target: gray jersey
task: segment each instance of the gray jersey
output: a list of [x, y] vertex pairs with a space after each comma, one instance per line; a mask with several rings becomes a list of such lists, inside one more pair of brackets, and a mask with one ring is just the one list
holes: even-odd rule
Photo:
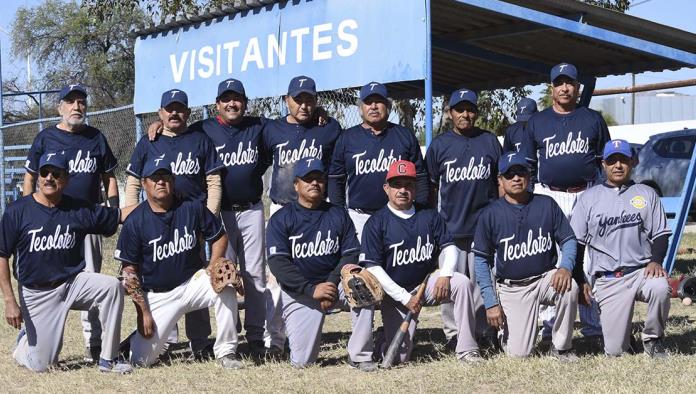
[[633, 184], [619, 188], [611, 187], [606, 184], [600, 184], [585, 191], [578, 200], [571, 216], [571, 225], [579, 242], [586, 245], [590, 259], [588, 272], [592, 274], [601, 271], [614, 271], [622, 267], [643, 265], [650, 262], [652, 255], [651, 248], [653, 240], [660, 236], [672, 233], [667, 226], [667, 220], [659, 197], [651, 187], [641, 184]]

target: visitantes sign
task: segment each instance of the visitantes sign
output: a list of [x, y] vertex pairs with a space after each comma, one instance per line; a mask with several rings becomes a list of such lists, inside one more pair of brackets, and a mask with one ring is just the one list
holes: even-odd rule
[[425, 78], [426, 9], [424, 0], [296, 0], [271, 5], [138, 38], [135, 44], [135, 87], [134, 108], [136, 113], [152, 112], [159, 108], [161, 92], [174, 88], [183, 90], [188, 94], [190, 107], [213, 103], [218, 83], [227, 78], [236, 78], [242, 81], [250, 98], [275, 96], [287, 93], [287, 85], [291, 78], [298, 75], [306, 75], [315, 79], [319, 91], [362, 85], [373, 80], [385, 83]]

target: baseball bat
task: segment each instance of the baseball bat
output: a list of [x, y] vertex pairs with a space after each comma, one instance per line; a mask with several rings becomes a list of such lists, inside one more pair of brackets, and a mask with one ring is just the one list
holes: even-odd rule
[[[397, 356], [400, 347], [408, 330], [410, 323], [417, 314], [412, 313], [412, 311], [408, 311], [398, 330], [395, 334], [382, 361], [381, 368], [390, 368], [394, 365], [394, 361]], [[419, 287], [415, 295], [416, 299], [420, 302], [422, 301], [430, 274], [428, 274]]]

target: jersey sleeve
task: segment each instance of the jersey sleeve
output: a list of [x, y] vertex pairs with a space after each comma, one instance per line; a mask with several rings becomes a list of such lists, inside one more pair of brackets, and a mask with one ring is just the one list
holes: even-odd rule
[[438, 161], [435, 148], [437, 142], [433, 141], [428, 148], [425, 157], [425, 161], [430, 182], [436, 185], [440, 184], [439, 183], [440, 173], [439, 168]]
[[[499, 174], [498, 168], [498, 164], [503, 153], [503, 149], [497, 137], [493, 136], [493, 148], [492, 146], [493, 151], [492, 153], [494, 158], [494, 162], [492, 164], [491, 179], [497, 180], [498, 172]], [[495, 197], [498, 198], [497, 191], [495, 192]]]
[[611, 140], [610, 134], [606, 123], [604, 119], [600, 113], [597, 113], [598, 120], [599, 124], [598, 136], [597, 141], [598, 146], [596, 148], [596, 156], [598, 159], [602, 159], [604, 147], [607, 142]]
[[103, 154], [102, 163], [103, 173], [108, 173], [113, 172], [118, 165], [117, 160], [111, 149], [105, 136], [102, 133], [101, 137], [103, 148]]
[[267, 162], [263, 164], [267, 167], [270, 167], [273, 163], [273, 148], [271, 135], [273, 126], [273, 121], [267, 121], [264, 125], [262, 133], [262, 142], [263, 148], [265, 152], [266, 161]]
[[346, 210], [342, 208], [343, 214], [343, 227], [341, 241], [341, 252], [342, 256], [353, 253], [360, 250], [360, 244], [357, 238], [357, 232], [352, 221], [349, 216]]
[[141, 245], [140, 232], [137, 230], [141, 223], [138, 223], [138, 218], [134, 215], [130, 215], [126, 220], [122, 227], [121, 231], [119, 235], [116, 248], [114, 252], [114, 258], [122, 262], [130, 264], [142, 264], [143, 260]]
[[147, 148], [146, 144], [149, 143], [146, 138], [141, 138], [137, 144], [132, 154], [128, 165], [125, 172], [139, 179], [141, 176], [144, 164], [147, 154]]
[[439, 251], [450, 245], [454, 243], [454, 240], [451, 234], [448, 230], [445, 222], [443, 218], [439, 214], [432, 210], [433, 218], [433, 229], [435, 241], [439, 247]]
[[648, 220], [646, 224], [646, 229], [648, 232], [649, 239], [652, 241], [659, 237], [667, 234], [671, 234], [671, 230], [668, 226], [667, 220], [664, 208], [658, 195], [654, 191], [650, 190], [650, 204], [651, 210], [648, 216]]
[[585, 245], [588, 241], [588, 213], [589, 215], [584, 196], [588, 194], [586, 193], [579, 197], [574, 207], [571, 216], [570, 224], [576, 238], [580, 244]]
[[39, 160], [41, 156], [44, 152], [43, 141], [43, 137], [44, 133], [40, 132], [36, 137], [32, 143], [31, 147], [30, 147], [25, 165], [26, 170], [32, 173], [37, 173], [38, 171]]
[[215, 150], [213, 143], [207, 135], [203, 134], [205, 136], [202, 140], [201, 147], [203, 151], [203, 155], [205, 162], [204, 168], [205, 170], [205, 174], [208, 175], [223, 168], [224, 166], [219, 156]]
[[358, 260], [366, 266], [378, 266], [385, 267], [385, 255], [383, 247], [383, 236], [381, 228], [381, 222], [378, 217], [372, 216], [366, 223], [363, 229], [361, 244], [361, 252]]
[[550, 203], [553, 214], [553, 230], [554, 238], [557, 244], [561, 245], [570, 239], [575, 239], [575, 234], [568, 220], [562, 211], [559, 205], [553, 200], [549, 199], [549, 203]]
[[197, 201], [195, 202], [200, 225], [200, 229], [207, 242], [212, 242], [218, 239], [224, 232], [221, 220], [212, 213], [203, 203]]
[[292, 256], [290, 246], [288, 230], [285, 225], [284, 215], [279, 211], [270, 218], [267, 226], [266, 233], [267, 254], [268, 258], [275, 256], [285, 256], [290, 257]]
[[330, 164], [328, 173], [329, 177], [342, 177], [346, 175], [345, 165], [344, 144], [344, 138], [346, 138], [344, 133], [341, 133], [336, 142]]
[[417, 176], [427, 176], [428, 172], [424, 162], [422, 152], [418, 141], [414, 133], [411, 132], [411, 139], [410, 156], [409, 160], [413, 162], [415, 166], [416, 170]]
[[2, 257], [9, 258], [14, 252], [17, 244], [20, 231], [17, 225], [17, 220], [13, 214], [14, 210], [6, 209], [2, 217], [2, 221], [0, 224], [0, 256]]
[[495, 250], [495, 245], [493, 239], [490, 216], [487, 210], [484, 209], [477, 222], [472, 250], [474, 254], [486, 257], [493, 257]]
[[116, 233], [120, 218], [120, 209], [116, 208], [112, 208], [97, 204], [91, 206], [81, 210], [79, 214], [85, 222], [86, 232], [88, 233], [99, 234], [107, 236], [110, 236]]
[[507, 152], [516, 151], [516, 147], [514, 145], [511, 141], [511, 139], [510, 135], [512, 134], [514, 125], [513, 127], [512, 125], [506, 128], [504, 135], [502, 148], [504, 152]]
[[522, 132], [522, 136], [521, 151], [524, 150], [527, 160], [534, 163], [537, 162], [537, 146], [535, 138], [535, 129], [536, 125], [535, 118], [538, 115], [532, 115], [532, 116], [527, 123]]

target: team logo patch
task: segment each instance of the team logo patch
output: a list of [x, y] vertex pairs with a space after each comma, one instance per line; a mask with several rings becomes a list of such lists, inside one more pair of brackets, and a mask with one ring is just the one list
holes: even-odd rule
[[635, 208], [638, 209], [642, 209], [646, 207], [647, 203], [644, 197], [640, 196], [635, 196], [630, 200], [630, 204]]

